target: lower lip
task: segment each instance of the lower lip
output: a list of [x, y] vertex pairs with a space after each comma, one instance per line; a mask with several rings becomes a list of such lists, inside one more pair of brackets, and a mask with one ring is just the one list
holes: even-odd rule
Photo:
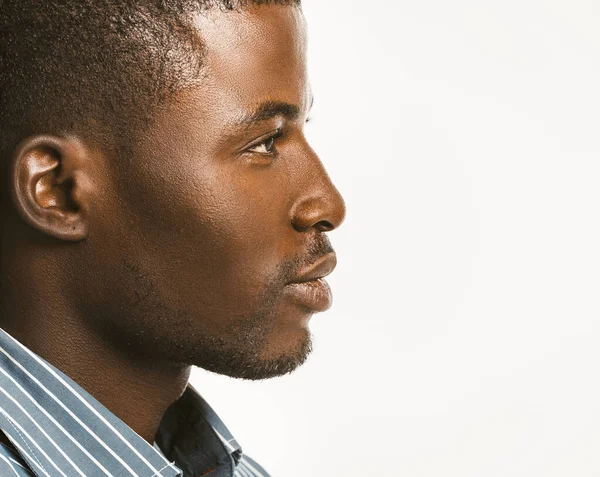
[[319, 279], [300, 283], [291, 283], [286, 286], [292, 298], [297, 302], [314, 312], [323, 312], [327, 310], [331, 307], [333, 299], [331, 290], [329, 284], [323, 279]]

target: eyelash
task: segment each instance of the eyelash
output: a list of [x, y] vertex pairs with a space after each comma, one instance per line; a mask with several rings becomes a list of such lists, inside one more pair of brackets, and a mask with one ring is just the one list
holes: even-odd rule
[[[272, 155], [276, 155], [277, 152], [275, 148], [275, 144], [277, 139], [281, 138], [283, 134], [282, 128], [278, 129], [272, 134], [264, 138], [259, 139], [259, 142], [256, 142], [248, 147], [247, 151], [252, 153], [257, 154], [264, 156]], [[264, 145], [272, 140], [272, 144], [270, 150], [267, 152], [257, 152], [252, 150]]]
[[[248, 152], [265, 156], [272, 156], [277, 155], [277, 150], [273, 148], [275, 148], [276, 141], [283, 136], [283, 130], [279, 127], [274, 133], [264, 138], [259, 139], [259, 142], [256, 142], [248, 147], [247, 150]], [[269, 152], [260, 152], [252, 151], [252, 149], [255, 149], [271, 141], [273, 141]], [[310, 123], [313, 117], [309, 117], [306, 119], [306, 123]]]

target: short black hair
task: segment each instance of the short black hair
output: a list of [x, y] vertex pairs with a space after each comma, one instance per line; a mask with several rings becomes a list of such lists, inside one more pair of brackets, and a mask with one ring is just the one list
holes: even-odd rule
[[[217, 7], [225, 11], [240, 9], [247, 5], [264, 4], [300, 5], [300, 0], [0, 0], [0, 153], [4, 169], [8, 155], [23, 138], [37, 134], [80, 134], [105, 146], [119, 148], [144, 124], [152, 110], [178, 89], [201, 79], [203, 46], [188, 19], [191, 13]], [[98, 137], [87, 137], [92, 132]]]

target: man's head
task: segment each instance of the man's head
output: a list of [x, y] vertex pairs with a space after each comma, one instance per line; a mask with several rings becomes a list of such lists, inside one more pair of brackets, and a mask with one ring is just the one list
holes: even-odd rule
[[11, 308], [9, 295], [31, 292], [47, 300], [52, 296], [106, 343], [130, 355], [178, 364], [191, 364], [232, 376], [256, 379], [287, 373], [303, 362], [310, 350], [309, 317], [330, 306], [320, 286], [289, 284], [326, 273], [335, 259], [325, 233], [344, 221], [344, 203], [306, 139], [303, 131], [312, 100], [306, 69], [306, 31], [298, 2], [157, 0], [53, 0], [42, 3], [31, 0], [0, 0], [0, 134], [5, 179], [2, 292], [5, 307]]

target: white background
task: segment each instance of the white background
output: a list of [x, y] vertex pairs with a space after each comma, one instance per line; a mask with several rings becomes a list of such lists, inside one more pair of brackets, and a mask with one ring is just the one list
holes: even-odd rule
[[307, 364], [290, 377], [249, 384], [196, 371], [192, 381], [222, 417], [245, 449], [277, 477], [334, 476], [581, 477], [600, 476], [600, 168], [600, 2], [596, 0], [429, 0], [409, 1], [303, 0], [309, 25], [311, 78], [316, 99], [309, 137], [348, 203], [347, 221], [331, 238], [340, 262], [330, 281], [335, 293], [335, 307], [312, 320], [316, 349]]

